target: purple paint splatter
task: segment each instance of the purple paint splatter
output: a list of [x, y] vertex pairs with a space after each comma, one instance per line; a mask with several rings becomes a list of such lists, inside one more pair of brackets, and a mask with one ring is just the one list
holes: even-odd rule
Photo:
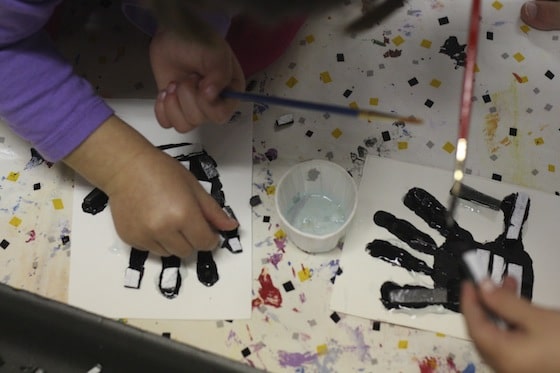
[[311, 352], [299, 353], [289, 353], [285, 351], [280, 350], [278, 351], [279, 359], [279, 364], [283, 367], [298, 367], [304, 364], [315, 362], [317, 359], [317, 354]]

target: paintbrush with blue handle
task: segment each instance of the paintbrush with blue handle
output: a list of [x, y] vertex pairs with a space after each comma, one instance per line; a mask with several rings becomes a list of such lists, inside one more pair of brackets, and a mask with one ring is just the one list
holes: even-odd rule
[[422, 120], [413, 116], [406, 117], [394, 113], [390, 113], [372, 110], [356, 109], [344, 106], [299, 100], [280, 97], [263, 95], [246, 92], [235, 91], [226, 89], [220, 94], [224, 98], [229, 98], [244, 101], [289, 107], [306, 110], [326, 112], [334, 114], [349, 116], [368, 120], [371, 119], [390, 120], [404, 122], [414, 124], [421, 124]]

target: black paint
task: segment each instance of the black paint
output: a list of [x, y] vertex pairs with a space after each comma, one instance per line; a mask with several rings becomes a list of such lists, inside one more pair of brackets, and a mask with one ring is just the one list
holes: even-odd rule
[[82, 204], [82, 212], [91, 214], [95, 215], [105, 209], [108, 203], [108, 196], [104, 192], [97, 188], [94, 188], [89, 194], [84, 197]]
[[389, 213], [384, 211], [379, 211], [375, 213], [373, 220], [376, 224], [387, 229], [391, 233], [401, 240], [407, 243], [412, 249], [429, 254], [434, 254], [437, 248], [436, 242], [427, 234], [419, 230], [407, 221], [400, 219]]
[[457, 194], [454, 193], [454, 188], [451, 187], [450, 194], [455, 195], [459, 198], [470, 201], [478, 203], [486, 207], [490, 208], [494, 210], [499, 211], [502, 202], [495, 198], [481, 192], [462, 183]]
[[[520, 233], [518, 239], [506, 239], [518, 197], [516, 193], [506, 196], [500, 203], [500, 208], [504, 215], [504, 231], [492, 242], [481, 243], [474, 240], [471, 234], [454, 222], [450, 228], [445, 222], [447, 211], [435, 197], [421, 188], [412, 188], [407, 192], [403, 203], [431, 227], [437, 230], [446, 239], [439, 248], [429, 236], [415, 228], [410, 222], [400, 219], [385, 211], [376, 211], [374, 221], [377, 225], [385, 228], [394, 235], [413, 249], [433, 256], [433, 264], [431, 268], [423, 261], [417, 258], [407, 251], [386, 241], [375, 239], [367, 245], [366, 252], [371, 256], [407, 270], [425, 274], [431, 277], [434, 284], [433, 288], [413, 285], [400, 285], [393, 282], [385, 282], [380, 289], [382, 302], [386, 308], [421, 308], [431, 305], [440, 305], [459, 313], [460, 283], [468, 277], [461, 257], [465, 251], [473, 249], [488, 252], [490, 260], [486, 272], [491, 273], [494, 259], [500, 257], [506, 265], [504, 272], [497, 275], [506, 276], [508, 265], [514, 264], [522, 267], [521, 295], [531, 300], [534, 277], [531, 258], [524, 249]], [[523, 216], [523, 224], [528, 219], [530, 200]]]
[[219, 279], [218, 270], [211, 251], [198, 251], [197, 258], [197, 276], [199, 281], [206, 286], [209, 287], [213, 286]]
[[460, 66], [464, 67], [466, 62], [466, 51], [465, 53], [466, 44], [459, 44], [456, 36], [450, 36], [444, 43], [440, 48], [439, 52], [448, 56], [456, 63], [455, 67], [457, 68]]
[[179, 269], [181, 264], [181, 259], [176, 256], [169, 256], [167, 257], [161, 257], [162, 265], [162, 270], [160, 274], [158, 285], [160, 291], [166, 298], [171, 299], [175, 298], [178, 294], [182, 284], [182, 277], [179, 270], [177, 273], [177, 277], [176, 282], [173, 286], [169, 287], [164, 287], [162, 283], [163, 278], [164, 270], [168, 268], [174, 268]]

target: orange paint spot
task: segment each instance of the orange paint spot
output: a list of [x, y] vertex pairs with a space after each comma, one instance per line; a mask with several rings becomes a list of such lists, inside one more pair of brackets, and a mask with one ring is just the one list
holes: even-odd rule
[[505, 146], [509, 146], [511, 144], [511, 140], [510, 138], [506, 136], [507, 137], [505, 137], [500, 141], [500, 145], [501, 144]]
[[537, 138], [535, 138], [534, 142], [536, 143], [534, 144], [538, 146], [544, 144], [544, 139], [541, 137]]
[[500, 119], [499, 113], [490, 113], [485, 116], [485, 126], [483, 132], [485, 135], [485, 139], [490, 152], [491, 153], [495, 153], [498, 149], [495, 142], [495, 138], [497, 130], [499, 125]]

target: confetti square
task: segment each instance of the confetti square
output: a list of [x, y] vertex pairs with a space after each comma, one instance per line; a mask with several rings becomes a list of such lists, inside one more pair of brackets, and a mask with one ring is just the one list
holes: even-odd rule
[[553, 108], [553, 105], [549, 104], [546, 104], [544, 108], [544, 110], [549, 111]]
[[66, 235], [62, 235], [64, 236], [61, 236], [61, 240], [63, 245], [65, 245], [70, 241], [70, 237]]
[[247, 347], [248, 348], [244, 348], [241, 352], [242, 356], [245, 357], [249, 356], [251, 353], [250, 349]]
[[486, 39], [488, 40], [492, 40], [494, 39], [494, 35], [493, 32], [488, 31], [486, 34]]
[[446, 142], [443, 147], [444, 148], [442, 149], [451, 154], [455, 149], [455, 145], [454, 145], [450, 142]]
[[0, 246], [2, 249], [6, 249], [10, 244], [7, 240], [3, 239], [2, 240], [0, 243]]
[[281, 240], [286, 238], [286, 234], [282, 229], [278, 229], [274, 234], [274, 236], [277, 240]]
[[512, 136], [517, 136], [517, 128], [512, 127], [510, 128], [509, 129], [509, 135]]
[[265, 216], [267, 215], [263, 216], [263, 220], [262, 218], [263, 223], [269, 223], [270, 221], [270, 216]]
[[372, 106], [377, 106], [379, 103], [379, 98], [370, 98], [369, 100], [369, 104]]
[[170, 339], [171, 337], [171, 333], [169, 332], [163, 332], [162, 335], [162, 337]]
[[349, 106], [351, 108], [355, 110], [359, 110], [359, 106], [358, 106], [357, 102], [354, 101], [350, 103]]
[[324, 119], [329, 119], [330, 118], [330, 114], [328, 112], [323, 114]]
[[490, 157], [490, 158], [492, 161], [496, 161], [498, 158], [498, 156], [494, 154], [493, 153]]
[[41, 189], [41, 184], [39, 183], [35, 183], [33, 186], [33, 190], [37, 190]]
[[23, 221], [19, 218], [15, 216], [9, 221], [9, 224], [15, 227], [18, 227], [22, 222]]
[[493, 106], [494, 107], [490, 107], [489, 110], [490, 113], [495, 113], [497, 112], [497, 108]]
[[555, 74], [554, 74], [549, 70], [547, 70], [547, 72], [545, 74], [546, 77], [552, 80], [555, 76]]
[[446, 334], [437, 332], [436, 335], [438, 337], [446, 337]]
[[397, 47], [398, 46], [405, 42], [404, 37], [403, 39], [400, 35], [392, 39], [393, 45], [394, 43]]
[[321, 344], [323, 345], [319, 345], [316, 347], [317, 355], [320, 355], [318, 356], [324, 355], [328, 352], [328, 348], [326, 344]]
[[338, 62], [344, 62], [345, 60], [344, 54], [342, 53], [337, 53], [336, 57]]
[[504, 59], [505, 59], [509, 58], [509, 54], [508, 53], [504, 53], [500, 56]]
[[368, 77], [372, 77], [374, 75], [374, 71], [372, 70], [367, 70], [366, 72], [366, 76]]
[[428, 99], [427, 99], [424, 104], [426, 106], [429, 108], [431, 108], [434, 104], [434, 102], [432, 100]]
[[329, 72], [327, 71], [325, 71], [320, 73], [320, 80], [324, 83], [328, 83], [332, 82], [332, 79]]
[[250, 197], [250, 201], [249, 201], [251, 206], [254, 207], [261, 204], [262, 202], [261, 197], [257, 195]]
[[308, 131], [307, 130], [305, 134], [307, 137], [311, 137], [313, 135], [313, 131], [309, 130]]
[[385, 64], [382, 63], [378, 65], [379, 69], [385, 69]]
[[309, 320], [307, 321], [309, 325], [309, 326], [313, 327], [317, 325], [317, 322], [316, 321], [312, 319], [313, 320]]
[[408, 83], [411, 87], [417, 85], [418, 83], [418, 81], [416, 77], [413, 78], [409, 80], [408, 79]]
[[334, 129], [331, 133], [332, 136], [337, 139], [342, 135], [342, 131], [338, 128]]
[[556, 172], [555, 171], [555, 165], [551, 164], [549, 164], [548, 167], [548, 171], [552, 173]]
[[351, 95], [353, 91], [349, 89], [346, 89], [343, 94], [343, 96], [347, 98]]
[[339, 315], [335, 312], [333, 312], [330, 316], [331, 320], [335, 323], [338, 323], [340, 320], [341, 319]]
[[285, 291], [288, 292], [293, 291], [295, 288], [292, 282], [290, 281], [283, 283], [282, 285]]
[[14, 182], [16, 182], [18, 179], [20, 175], [20, 173], [18, 172], [10, 172], [7, 177], [7, 180]]
[[528, 25], [524, 24], [520, 26], [520, 30], [525, 33], [528, 33], [531, 29]]
[[526, 112], [529, 114], [531, 114], [533, 111], [533, 109], [531, 108], [527, 108]]
[[305, 36], [305, 41], [310, 44], [311, 42], [312, 44], [315, 40], [314, 36], [312, 34]]
[[493, 6], [496, 10], [500, 10], [503, 6], [503, 4], [501, 2], [496, 0], [492, 4], [492, 8]]
[[407, 349], [408, 347], [408, 340], [399, 340], [398, 344], [398, 348], [401, 349]]
[[286, 82], [286, 84], [289, 88], [293, 88], [298, 82], [298, 81], [295, 77], [291, 76]]
[[391, 137], [389, 131], [383, 131], [382, 133], [382, 137], [384, 141], [390, 141], [391, 139]]
[[398, 142], [398, 149], [400, 150], [404, 150], [408, 149], [408, 142], [404, 141], [400, 142]]
[[544, 139], [541, 137], [537, 137], [539, 138], [535, 138], [534, 141], [535, 145], [539, 146], [544, 144]]
[[310, 279], [311, 277], [311, 272], [309, 268], [303, 267], [298, 273], [298, 277], [301, 282], [304, 282]]
[[449, 24], [449, 20], [448, 17], [442, 17], [438, 19], [438, 22], [440, 26], [443, 25]]
[[540, 89], [537, 87], [536, 86], [533, 90], [533, 91], [535, 94], [539, 94], [540, 93]]
[[297, 64], [294, 62], [292, 62], [288, 64], [288, 68], [290, 69], [294, 69], [295, 68]]
[[423, 47], [428, 49], [431, 48], [432, 42], [430, 40], [424, 39], [423, 39], [420, 45]]
[[426, 144], [426, 145], [429, 149], [433, 148], [434, 144], [435, 145], [432, 141], [428, 141]]
[[55, 210], [59, 210], [64, 209], [64, 205], [62, 200], [58, 198], [57, 199], [53, 199], [52, 202], [53, 206]]
[[540, 172], [536, 169], [533, 169], [531, 173], [535, 176]]
[[271, 186], [267, 186], [265, 190], [266, 190], [267, 195], [273, 195], [275, 192], [275, 186], [273, 185], [269, 185]]
[[377, 321], [373, 321], [372, 325], [372, 329], [376, 331], [379, 331], [381, 326], [381, 322]]
[[502, 181], [502, 176], [499, 174], [493, 173], [491, 178], [496, 181]]
[[439, 88], [441, 86], [442, 82], [439, 80], [434, 78], [434, 79], [431, 80], [430, 85], [431, 86], [435, 88]]
[[485, 94], [487, 95], [483, 95], [482, 98], [485, 103], [488, 103], [492, 101], [491, 97], [489, 96], [491, 95]]
[[524, 55], [519, 52], [518, 52], [514, 54], [513, 57], [517, 62], [521, 62], [525, 59]]

